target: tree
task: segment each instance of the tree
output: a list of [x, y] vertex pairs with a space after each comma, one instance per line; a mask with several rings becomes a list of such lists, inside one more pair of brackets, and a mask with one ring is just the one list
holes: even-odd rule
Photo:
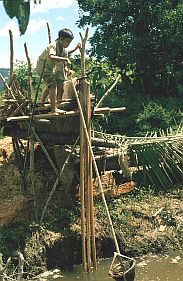
[[80, 11], [80, 15], [79, 26], [84, 26], [90, 24], [96, 27], [96, 31], [91, 39], [91, 43], [92, 49], [90, 53], [99, 59], [106, 58], [121, 69], [121, 72], [125, 72], [130, 69], [133, 83], [135, 90], [150, 95], [154, 95], [157, 93], [172, 94], [176, 89], [178, 84], [183, 75], [182, 64], [182, 59], [183, 47], [182, 43], [183, 37], [183, 5], [181, 0], [124, 0], [119, 1], [115, 0], [78, 0]]
[[[23, 35], [25, 32], [27, 28], [29, 22], [30, 10], [30, 2], [31, 0], [3, 0], [4, 7], [8, 16], [11, 18], [16, 17], [18, 21], [20, 34]], [[36, 5], [38, 2], [41, 3], [41, 0], [33, 0]]]

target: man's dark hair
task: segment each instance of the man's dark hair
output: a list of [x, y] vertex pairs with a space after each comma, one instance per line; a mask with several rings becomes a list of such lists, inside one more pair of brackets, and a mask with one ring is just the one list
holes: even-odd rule
[[74, 39], [74, 35], [73, 35], [72, 31], [66, 28], [63, 29], [58, 32], [58, 38], [60, 39], [61, 38], [65, 38], [63, 39], [68, 38]]

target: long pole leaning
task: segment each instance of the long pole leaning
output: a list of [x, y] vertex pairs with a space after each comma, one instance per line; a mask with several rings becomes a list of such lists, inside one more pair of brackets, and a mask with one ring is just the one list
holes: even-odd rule
[[88, 133], [85, 120], [84, 117], [82, 109], [78, 96], [77, 92], [72, 79], [71, 80], [74, 92], [78, 105], [80, 113], [81, 118], [83, 125], [84, 130], [87, 141], [91, 154], [93, 162], [94, 167], [98, 181], [100, 190], [101, 190], [102, 199], [106, 210], [107, 217], [111, 227], [112, 234], [114, 241], [117, 253], [120, 253], [119, 247], [116, 236], [113, 225], [111, 218], [106, 201], [100, 177], [97, 165], [95, 159], [91, 144]]

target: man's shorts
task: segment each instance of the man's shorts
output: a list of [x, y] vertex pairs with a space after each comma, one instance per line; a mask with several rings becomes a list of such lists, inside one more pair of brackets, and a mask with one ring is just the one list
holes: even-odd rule
[[[63, 65], [58, 67], [52, 68], [54, 69], [50, 68], [46, 63], [43, 74], [43, 79], [47, 85], [49, 89], [51, 87], [56, 87], [58, 83], [59, 84], [62, 83], [66, 80], [65, 76], [64, 69]], [[38, 61], [36, 68], [39, 75], [42, 70], [42, 61]]]

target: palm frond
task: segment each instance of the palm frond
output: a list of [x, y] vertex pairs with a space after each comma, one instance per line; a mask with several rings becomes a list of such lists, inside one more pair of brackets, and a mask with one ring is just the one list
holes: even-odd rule
[[183, 123], [174, 131], [170, 128], [167, 132], [163, 131], [157, 136], [156, 132], [147, 133], [145, 137], [129, 137], [117, 135], [104, 134], [108, 140], [112, 140], [116, 142], [120, 147], [128, 147], [127, 149], [134, 166], [136, 167], [136, 170], [142, 174], [141, 180], [144, 184], [144, 181], [149, 181], [153, 185], [160, 186], [166, 188], [179, 181], [183, 178]]

